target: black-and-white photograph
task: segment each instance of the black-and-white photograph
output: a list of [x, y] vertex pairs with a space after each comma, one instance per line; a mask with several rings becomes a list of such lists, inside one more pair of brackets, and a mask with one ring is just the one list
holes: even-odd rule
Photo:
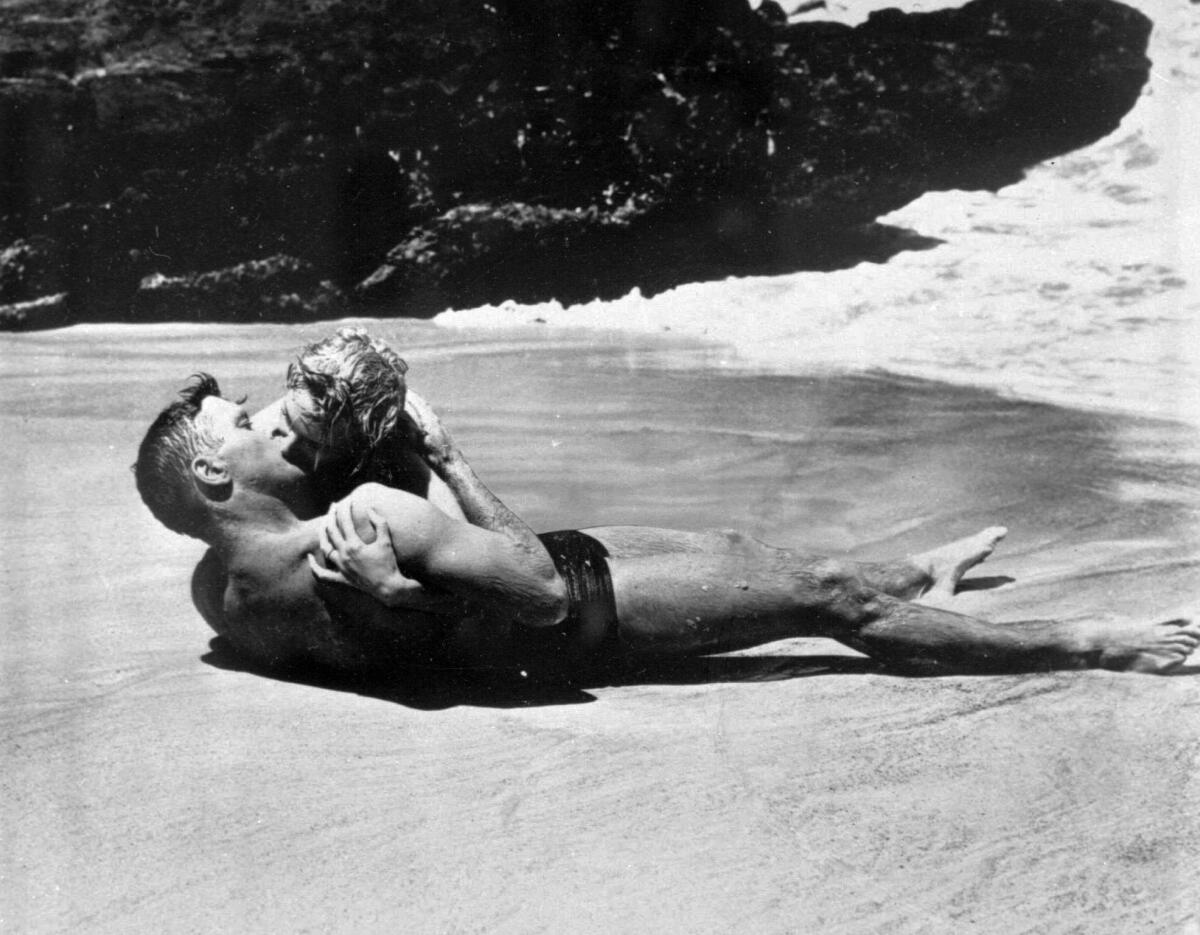
[[1200, 0], [0, 0], [0, 802], [0, 933], [649, 933], [796, 935], [1200, 935], [1200, 65]]

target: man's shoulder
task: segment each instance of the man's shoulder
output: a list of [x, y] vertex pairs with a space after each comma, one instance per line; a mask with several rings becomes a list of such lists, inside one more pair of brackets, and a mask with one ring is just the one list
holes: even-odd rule
[[264, 610], [277, 608], [290, 597], [303, 597], [295, 592], [297, 579], [272, 556], [270, 561], [238, 562], [232, 569], [224, 566], [215, 550], [209, 549], [194, 569], [191, 585], [194, 604], [214, 630], [221, 633], [234, 621], [247, 614], [261, 614]]
[[223, 597], [223, 634], [248, 655], [273, 664], [304, 660], [326, 663], [337, 663], [330, 610], [318, 594], [306, 560], [296, 561], [289, 557], [271, 556], [261, 560], [240, 562], [229, 570]]
[[263, 537], [258, 540], [244, 545], [231, 560], [226, 570], [227, 584], [224, 595], [226, 613], [248, 610], [258, 615], [274, 609], [284, 613], [294, 611], [295, 605], [314, 601], [314, 589], [306, 558], [311, 546], [303, 540], [292, 538]]
[[210, 548], [194, 569], [191, 582], [191, 591], [193, 604], [212, 629], [219, 634], [224, 633], [227, 628], [225, 616], [225, 605], [228, 577], [224, 566], [215, 550]]
[[355, 507], [374, 508], [399, 505], [411, 500], [419, 500], [415, 495], [393, 488], [377, 482], [372, 481], [361, 484], [353, 489], [342, 499], [352, 503]]
[[427, 500], [409, 492], [393, 488], [374, 482], [368, 482], [357, 487], [339, 502], [346, 504], [350, 504], [357, 516], [364, 516], [367, 511], [373, 510], [390, 519], [402, 519], [406, 521], [415, 521], [438, 511]]

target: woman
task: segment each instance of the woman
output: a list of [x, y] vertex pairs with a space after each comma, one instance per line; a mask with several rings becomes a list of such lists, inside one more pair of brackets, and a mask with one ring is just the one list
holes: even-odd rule
[[[284, 455], [309, 473], [326, 503], [332, 504], [363, 483], [374, 482], [421, 496], [451, 517], [508, 536], [532, 557], [545, 557], [546, 544], [478, 479], [429, 405], [406, 385], [407, 365], [389, 345], [357, 328], [343, 328], [327, 339], [307, 346], [288, 370], [286, 396], [254, 416], [254, 423], [288, 439]], [[343, 569], [348, 580], [391, 606], [427, 606], [436, 596], [400, 574], [392, 562], [392, 572], [381, 581], [356, 576], [350, 566]]]

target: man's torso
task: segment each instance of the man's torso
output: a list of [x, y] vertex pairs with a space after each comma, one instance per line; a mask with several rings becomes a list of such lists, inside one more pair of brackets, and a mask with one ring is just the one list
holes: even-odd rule
[[[309, 537], [264, 538], [232, 556], [227, 570], [212, 550], [203, 558], [193, 578], [193, 596], [198, 608], [215, 631], [230, 641], [242, 653], [270, 668], [314, 666], [357, 671], [391, 669], [404, 664], [429, 664], [437, 655], [448, 618], [420, 612], [387, 608], [369, 596], [350, 587], [318, 583], [310, 570], [307, 555], [316, 548], [315, 532]], [[317, 529], [316, 522], [304, 525]]]

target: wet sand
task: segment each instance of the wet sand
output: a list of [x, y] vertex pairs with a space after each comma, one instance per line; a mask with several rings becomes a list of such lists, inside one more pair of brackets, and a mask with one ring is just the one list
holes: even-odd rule
[[[128, 468], [145, 425], [190, 371], [212, 369], [230, 394], [264, 403], [280, 383], [285, 355], [323, 327], [100, 327], [0, 338], [4, 586], [0, 593], [4, 797], [0, 819], [0, 930], [19, 932], [239, 931], [454, 932], [1196, 932], [1195, 868], [1200, 866], [1200, 801], [1195, 779], [1200, 741], [1200, 667], [1169, 679], [1087, 672], [922, 680], [886, 674], [831, 642], [790, 640], [750, 654], [649, 671], [641, 679], [544, 696], [384, 685], [354, 690], [281, 681], [245, 671], [218, 647], [188, 600], [187, 578], [202, 546], [159, 528], [137, 500]], [[1001, 620], [1035, 616], [1159, 618], [1200, 606], [1200, 439], [1184, 425], [1063, 410], [945, 386], [880, 377], [785, 377], [723, 372], [722, 349], [632, 336], [473, 336], [391, 321], [378, 329], [405, 347], [414, 384], [439, 408], [483, 478], [540, 530], [606, 522], [739, 527], [773, 543], [868, 558], [905, 554], [1001, 521], [1010, 538], [969, 580], [957, 608]]]

